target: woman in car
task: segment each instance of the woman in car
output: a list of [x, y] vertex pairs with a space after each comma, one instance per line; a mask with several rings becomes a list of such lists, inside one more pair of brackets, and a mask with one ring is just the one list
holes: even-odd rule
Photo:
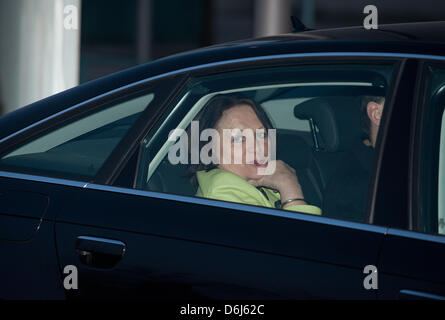
[[[219, 154], [211, 156], [217, 160], [207, 165], [201, 163], [190, 166], [189, 172], [192, 176], [192, 182], [199, 185], [196, 196], [220, 200], [267, 207], [278, 208], [312, 214], [320, 215], [321, 211], [318, 207], [310, 205], [305, 201], [304, 194], [294, 170], [281, 160], [270, 159], [269, 151], [268, 130], [273, 128], [271, 122], [264, 111], [253, 100], [237, 95], [217, 95], [208, 102], [197, 118], [199, 122], [199, 138], [205, 129], [215, 129], [218, 134], [216, 136], [218, 141], [213, 141], [212, 150], [219, 150]], [[246, 133], [250, 131], [255, 142], [249, 144], [242, 130]], [[199, 149], [201, 151], [204, 143], [200, 141]], [[224, 131], [229, 132], [224, 139]], [[272, 143], [276, 142], [271, 138]], [[223, 149], [225, 144], [227, 149]], [[235, 158], [237, 153], [239, 158]]]

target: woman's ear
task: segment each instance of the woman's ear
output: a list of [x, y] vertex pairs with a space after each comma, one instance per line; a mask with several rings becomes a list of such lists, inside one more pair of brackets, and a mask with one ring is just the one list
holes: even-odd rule
[[372, 124], [373, 124], [378, 127], [380, 124], [380, 122], [382, 114], [383, 105], [376, 103], [378, 102], [370, 101], [367, 106], [367, 114]]

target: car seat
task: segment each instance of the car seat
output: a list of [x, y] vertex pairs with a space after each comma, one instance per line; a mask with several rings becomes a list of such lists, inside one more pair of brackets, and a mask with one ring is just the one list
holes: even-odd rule
[[322, 194], [330, 178], [335, 171], [345, 153], [351, 150], [353, 143], [363, 136], [363, 132], [360, 125], [360, 97], [336, 97], [331, 97], [315, 98], [304, 102], [294, 107], [294, 115], [299, 119], [309, 120], [313, 125], [312, 131], [314, 140], [310, 159], [308, 161], [308, 174], [314, 181], [316, 189]]

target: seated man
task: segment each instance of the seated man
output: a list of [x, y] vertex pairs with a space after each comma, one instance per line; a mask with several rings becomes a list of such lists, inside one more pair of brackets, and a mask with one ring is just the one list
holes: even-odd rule
[[362, 98], [361, 109], [361, 124], [364, 134], [364, 138], [356, 141], [351, 150], [341, 159], [340, 164], [328, 183], [324, 192], [324, 198], [323, 212], [324, 216], [356, 221], [361, 222], [365, 221], [367, 198], [375, 146], [376, 142], [385, 100], [384, 97], [374, 96], [366, 96]]

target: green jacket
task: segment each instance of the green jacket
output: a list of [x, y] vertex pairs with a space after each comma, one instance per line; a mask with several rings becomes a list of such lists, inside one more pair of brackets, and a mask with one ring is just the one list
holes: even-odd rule
[[[262, 191], [255, 187], [239, 176], [226, 170], [218, 169], [213, 169], [209, 171], [197, 171], [197, 178], [199, 186], [196, 196], [219, 200], [267, 207], [272, 208], [276, 208], [275, 203], [280, 200], [280, 195], [279, 193], [267, 188], [261, 187]], [[321, 215], [321, 209], [315, 206], [309, 205], [289, 205], [284, 209], [287, 210], [311, 214]]]

